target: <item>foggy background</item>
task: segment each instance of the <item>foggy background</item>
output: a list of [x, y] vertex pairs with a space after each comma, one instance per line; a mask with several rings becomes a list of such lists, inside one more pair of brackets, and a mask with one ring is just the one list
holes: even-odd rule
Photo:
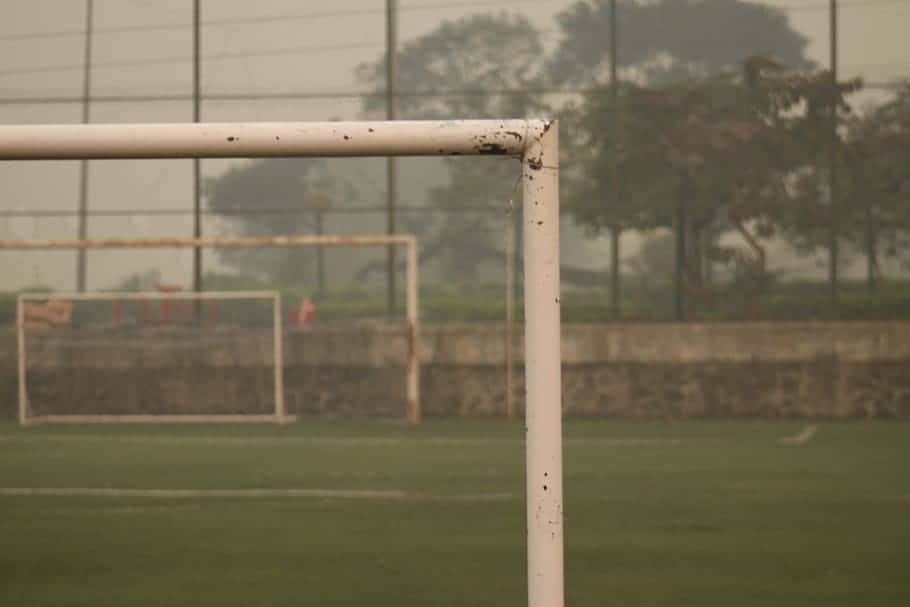
[[[382, 77], [370, 79], [370, 65], [382, 67], [385, 41], [385, 2], [378, 0], [338, 0], [330, 4], [285, 0], [202, 2], [202, 121], [311, 121], [384, 117], [383, 96], [362, 97], [383, 89]], [[192, 120], [192, 2], [181, 0], [95, 0], [94, 17], [91, 122], [176, 122]], [[0, 25], [0, 122], [8, 124], [81, 122], [85, 2], [56, 0], [16, 0], [3, 3]], [[478, 229], [498, 252], [518, 163], [503, 167], [478, 191], [464, 191], [464, 208], [457, 208], [452, 166], [439, 158], [399, 160], [399, 231], [417, 233], [424, 249], [435, 244], [442, 249], [427, 260], [421, 278], [424, 283], [459, 281], [501, 282], [504, 274], [502, 257], [479, 254]], [[88, 237], [192, 236], [192, 160], [91, 161], [88, 204], [90, 213], [144, 209], [187, 211], [184, 215], [96, 215], [89, 217]], [[252, 190], [232, 198], [224, 193], [220, 209], [325, 205], [324, 233], [385, 232], [385, 164], [381, 158], [289, 163], [263, 179], [288, 186], [282, 191]], [[540, 76], [567, 38], [557, 18], [581, 6], [606, 8], [607, 0], [415, 1], [399, 3], [400, 88], [406, 92], [421, 84], [407, 81], [417, 45], [461, 20], [488, 16], [498, 23], [528, 23], [537, 33], [541, 53], [524, 48], [502, 58], [502, 72], [483, 75], [514, 89], [515, 66], [528, 68], [527, 80]], [[848, 98], [860, 116], [892, 99], [892, 86], [910, 73], [906, 33], [910, 3], [904, 0], [842, 0], [839, 4], [839, 79], [863, 78], [864, 88]], [[77, 217], [26, 217], [31, 211], [76, 210], [78, 202], [79, 162], [1, 162], [0, 239], [74, 238]], [[146, 289], [156, 280], [192, 288], [192, 251], [88, 251], [87, 288], [112, 289], [132, 279]], [[738, 57], [726, 57], [733, 71], [746, 56], [757, 54], [787, 61], [786, 53], [801, 55], [800, 64], [787, 67], [809, 71], [828, 68], [828, 1], [778, 0], [766, 3], [805, 44], [804, 49], [780, 49], [744, 40]], [[500, 95], [438, 98], [439, 108], [417, 96], [400, 99], [399, 117], [421, 117], [465, 107], [464, 119], [514, 106], [519, 114], [561, 117], [563, 129], [572, 128], [569, 104], [579, 104], [579, 94], [546, 92], [557, 86], [526, 85], [536, 91], [526, 104]], [[253, 165], [244, 160], [204, 160], [203, 236], [316, 231], [315, 214], [255, 216], [247, 223], [211, 212], [221, 179]], [[38, 286], [69, 290], [75, 286], [75, 251], [0, 253], [0, 291]], [[563, 265], [579, 271], [583, 285], [607, 285], [610, 260], [609, 233], [576, 222], [574, 213], [563, 218]], [[828, 272], [823, 247], [800, 250], [778, 230], [761, 241], [767, 253], [767, 270], [781, 280], [824, 280]], [[623, 277], [673, 271], [665, 267], [672, 236], [668, 228], [623, 231], [621, 253]], [[335, 284], [369, 280], [381, 285], [383, 252], [328, 250], [328, 280]], [[207, 286], [217, 282], [213, 274], [262, 276], [261, 267], [280, 262], [267, 251], [234, 254], [234, 259], [206, 250], [203, 260]], [[625, 64], [622, 12], [628, 3], [620, 1], [620, 77], [651, 86], [678, 81], [686, 66], [675, 65], [663, 75], [643, 77], [642, 67]], [[270, 277], [272, 281], [314, 284], [313, 252], [307, 251], [282, 274]], [[844, 243], [841, 278], [864, 279], [866, 260]], [[879, 257], [880, 273], [890, 279], [907, 276], [906, 256], [899, 252]], [[607, 83], [606, 71], [595, 71], [562, 86], [579, 89]], [[433, 83], [437, 90], [467, 88], [472, 75], [453, 73], [451, 82]], [[730, 32], [693, 33], [690, 45], [711, 45]], [[719, 245], [743, 246], [740, 236], [728, 227], [717, 236]], [[583, 159], [569, 155], [563, 161], [566, 182]], [[442, 56], [463, 53], [465, 41], [455, 36]], [[140, 101], [110, 100], [118, 96], [160, 96], [166, 99]], [[642, 257], [642, 243], [651, 241], [655, 264]], [[286, 182], [300, 172], [300, 197]], [[295, 98], [255, 99], [257, 94], [294, 94]], [[683, 22], [665, 23], [668, 32], [683, 31]], [[602, 30], [603, 55], [609, 47], [609, 31]], [[664, 52], [655, 61], [673, 64]], [[573, 204], [563, 193], [564, 209]], [[711, 76], [694, 68], [695, 77]]]

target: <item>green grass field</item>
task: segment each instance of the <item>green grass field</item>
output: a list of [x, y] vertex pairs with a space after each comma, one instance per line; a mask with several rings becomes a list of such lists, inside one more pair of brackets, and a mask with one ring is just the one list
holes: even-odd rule
[[[305, 421], [291, 426], [19, 427], [0, 424], [0, 499], [0, 605], [208, 605], [497, 606], [525, 604], [524, 457], [521, 425], [502, 422], [430, 421], [415, 429], [393, 424]], [[821, 422], [816, 436], [800, 446], [782, 446], [779, 438], [798, 434], [805, 422], [598, 422], [568, 422], [565, 429], [566, 593], [569, 606], [893, 605], [910, 606], [910, 424]], [[397, 492], [390, 494], [205, 497], [11, 496], [10, 488], [211, 489], [308, 489]]]

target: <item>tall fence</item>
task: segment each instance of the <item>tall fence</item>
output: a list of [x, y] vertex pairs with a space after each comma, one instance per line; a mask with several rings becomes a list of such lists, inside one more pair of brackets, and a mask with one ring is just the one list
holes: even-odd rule
[[[653, 419], [704, 418], [808, 419], [845, 418], [910, 418], [910, 321], [858, 322], [564, 325], [562, 335], [564, 414], [570, 418], [630, 418]], [[399, 327], [376, 325], [288, 329], [284, 336], [286, 400], [289, 415], [400, 419], [404, 396], [403, 363], [408, 351], [406, 332]], [[502, 324], [446, 324], [421, 327], [421, 390], [425, 416], [506, 417], [506, 331]], [[0, 400], [3, 418], [15, 419], [15, 331], [0, 330]], [[78, 363], [114, 382], [125, 372], [116, 343]], [[148, 329], [142, 336], [156, 352], [166, 353], [171, 336], [166, 329]], [[237, 356], [244, 356], [244, 366], [255, 367], [254, 348], [241, 345], [247, 333], [238, 330]], [[234, 361], [213, 352], [207, 367], [214, 374]], [[516, 358], [523, 358], [521, 331], [515, 331]], [[524, 395], [519, 382], [515, 408], [523, 414]], [[120, 405], [138, 410], [143, 404], [138, 400]], [[70, 403], [66, 407], [97, 406], [96, 402]]]

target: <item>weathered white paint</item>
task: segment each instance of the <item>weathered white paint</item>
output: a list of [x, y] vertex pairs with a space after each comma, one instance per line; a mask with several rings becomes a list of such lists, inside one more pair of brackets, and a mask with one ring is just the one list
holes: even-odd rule
[[561, 414], [559, 218], [558, 189], [558, 126], [554, 123], [526, 151], [523, 160], [523, 203], [525, 276], [526, 414], [527, 434], [526, 438], [529, 605], [533, 607], [561, 607], [563, 603], [563, 516]]
[[38, 125], [0, 125], [0, 160], [49, 160], [74, 159], [229, 157], [428, 156], [451, 155], [495, 155], [520, 156], [526, 148], [527, 138], [535, 139], [545, 123], [538, 121], [510, 120], [481, 120], [475, 121], [307, 122], [108, 124]]
[[51, 240], [0, 240], [0, 249], [121, 248], [162, 248], [185, 247], [250, 247], [273, 246], [307, 246], [324, 245], [333, 246], [399, 244], [410, 245], [414, 238], [410, 235], [306, 235], [300, 236], [181, 238], [173, 237], [142, 239], [87, 239], [81, 240], [73, 239]]

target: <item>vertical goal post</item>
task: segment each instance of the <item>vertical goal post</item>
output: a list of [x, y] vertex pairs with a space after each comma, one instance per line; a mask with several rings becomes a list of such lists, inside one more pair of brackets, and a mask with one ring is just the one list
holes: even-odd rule
[[[19, 294], [17, 306], [19, 420], [22, 425], [44, 421], [57, 423], [140, 422], [252, 422], [271, 421], [282, 423], [293, 420], [285, 413], [284, 400], [282, 328], [283, 324], [280, 293], [274, 292], [208, 292], [198, 293], [67, 293]], [[134, 300], [145, 299], [180, 299], [187, 300], [247, 298], [254, 295], [268, 296], [274, 298], [275, 415], [101, 415], [95, 416], [73, 415], [53, 415], [35, 419], [29, 418], [25, 371], [26, 350], [23, 303], [32, 300], [60, 299], [72, 301], [106, 299]], [[0, 241], [0, 250], [98, 249], [149, 248], [193, 248], [343, 246], [406, 245], [406, 312], [407, 334], [406, 389], [406, 421], [411, 424], [419, 423], [421, 415], [419, 387], [420, 364], [419, 359], [419, 324], [417, 240], [414, 235], [347, 235], [198, 238], [108, 239], [8, 241]]]
[[0, 126], [0, 160], [134, 159], [157, 158], [203, 158], [484, 155], [520, 159], [522, 168], [525, 277], [526, 486], [528, 593], [528, 607], [560, 607], [564, 604], [563, 551], [563, 487], [561, 409], [559, 250], [559, 154], [557, 122], [548, 120], [453, 120], [445, 121], [117, 124], [20, 125]]

